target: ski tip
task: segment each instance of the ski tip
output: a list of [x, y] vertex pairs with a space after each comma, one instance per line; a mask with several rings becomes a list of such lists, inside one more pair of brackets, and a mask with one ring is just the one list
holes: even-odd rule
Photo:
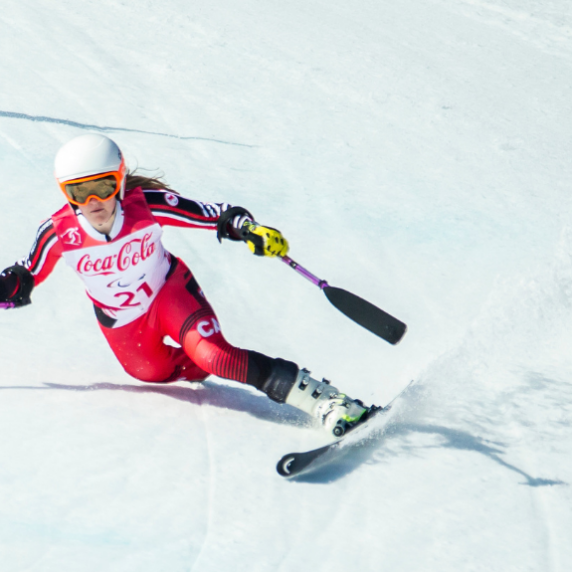
[[291, 454], [283, 456], [280, 460], [277, 465], [277, 471], [281, 476], [286, 477], [292, 476], [291, 467], [295, 460], [295, 456]]
[[398, 329], [394, 334], [393, 338], [391, 340], [387, 340], [393, 345], [397, 345], [401, 342], [408, 330], [408, 326], [405, 324], [403, 324], [403, 327]]

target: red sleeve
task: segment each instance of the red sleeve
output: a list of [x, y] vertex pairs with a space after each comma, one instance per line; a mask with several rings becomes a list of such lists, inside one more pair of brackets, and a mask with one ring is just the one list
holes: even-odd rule
[[39, 226], [36, 239], [28, 256], [16, 264], [23, 266], [29, 270], [33, 276], [34, 280], [34, 285], [37, 286], [47, 278], [62, 255], [63, 251], [61, 244], [58, 239], [51, 219], [48, 219]]
[[218, 221], [222, 213], [232, 207], [226, 203], [208, 203], [192, 200], [165, 190], [144, 190], [144, 195], [152, 213], [161, 226], [174, 226], [192, 228], [203, 228], [211, 230], [217, 230]]

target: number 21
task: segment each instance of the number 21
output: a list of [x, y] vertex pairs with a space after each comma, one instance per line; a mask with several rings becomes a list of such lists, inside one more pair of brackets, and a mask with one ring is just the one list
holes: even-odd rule
[[[132, 303], [135, 297], [135, 293], [129, 292], [121, 292], [114, 295], [118, 298], [123, 296], [125, 299], [120, 305], [120, 307], [125, 308], [132, 308], [137, 307], [142, 304], [139, 302]], [[137, 288], [137, 292], [142, 291], [151, 299], [153, 292], [149, 285], [145, 281]]]

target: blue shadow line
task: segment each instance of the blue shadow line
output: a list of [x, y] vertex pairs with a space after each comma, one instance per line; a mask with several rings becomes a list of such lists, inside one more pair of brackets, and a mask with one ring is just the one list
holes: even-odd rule
[[152, 393], [199, 405], [207, 405], [246, 413], [260, 419], [274, 423], [291, 425], [303, 428], [312, 426], [312, 420], [308, 415], [292, 407], [274, 402], [265, 395], [258, 395], [237, 384], [237, 388], [206, 381], [202, 382], [189, 382], [190, 387], [171, 384], [150, 383], [143, 385], [104, 383], [96, 383], [88, 385], [74, 385], [44, 382], [42, 386], [0, 386], [0, 390], [58, 390], [79, 392], [100, 391], [123, 391], [138, 394], [147, 394]]
[[212, 142], [227, 145], [237, 146], [249, 148], [256, 148], [257, 146], [216, 139], [212, 138], [199, 137], [195, 136], [182, 136], [159, 132], [154, 132], [136, 129], [117, 127], [105, 126], [101, 126], [83, 123], [65, 119], [54, 118], [45, 116], [37, 116], [14, 112], [4, 111], [0, 111], [0, 117], [19, 119], [36, 122], [51, 123], [60, 124], [82, 129], [112, 132], [125, 132], [138, 133], [173, 138], [181, 140], [192, 140]]

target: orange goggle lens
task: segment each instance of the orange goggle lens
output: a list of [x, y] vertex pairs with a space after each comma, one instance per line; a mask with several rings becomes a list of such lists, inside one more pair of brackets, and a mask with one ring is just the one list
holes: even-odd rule
[[73, 204], [80, 206], [84, 206], [93, 198], [103, 202], [107, 201], [119, 193], [123, 178], [123, 172], [115, 171], [63, 182], [58, 183], [69, 201]]

